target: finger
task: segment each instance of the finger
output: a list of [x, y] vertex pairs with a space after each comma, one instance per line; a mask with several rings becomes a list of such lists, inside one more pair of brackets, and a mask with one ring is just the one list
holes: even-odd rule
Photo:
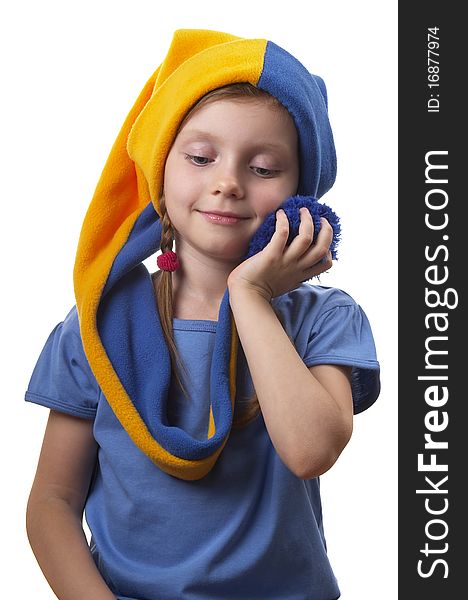
[[303, 271], [304, 277], [311, 278], [329, 270], [333, 265], [333, 263], [331, 251], [328, 251], [325, 257], [324, 257], [317, 263], [308, 268]]
[[314, 225], [311, 213], [306, 207], [301, 207], [299, 212], [300, 216], [300, 223], [298, 233], [293, 240], [290, 245], [287, 252], [290, 258], [294, 258], [299, 259], [310, 247], [313, 242], [314, 229]]
[[320, 218], [321, 225], [320, 230], [318, 233], [316, 243], [324, 243], [329, 247], [333, 240], [333, 229], [328, 220], [323, 217]]
[[333, 240], [333, 229], [326, 219], [321, 218], [321, 228], [317, 236], [315, 244], [312, 245], [309, 251], [305, 254], [301, 260], [301, 265], [303, 269], [309, 268], [324, 259], [328, 262], [327, 256], [330, 250], [330, 246]]
[[300, 224], [298, 232], [298, 235], [309, 237], [311, 240], [313, 237], [314, 229], [314, 225], [311, 213], [306, 207], [301, 207], [299, 213], [300, 211]]
[[276, 213], [276, 218], [275, 231], [271, 239], [270, 244], [271, 248], [279, 254], [283, 254], [289, 235], [289, 222], [286, 214], [283, 209], [279, 209]]

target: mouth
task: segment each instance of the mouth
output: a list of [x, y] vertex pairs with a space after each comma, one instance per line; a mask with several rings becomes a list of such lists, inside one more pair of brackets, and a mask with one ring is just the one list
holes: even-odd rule
[[199, 211], [202, 216], [209, 221], [216, 224], [227, 225], [231, 225], [239, 223], [248, 220], [248, 218], [237, 214], [228, 212], [224, 213], [219, 211]]

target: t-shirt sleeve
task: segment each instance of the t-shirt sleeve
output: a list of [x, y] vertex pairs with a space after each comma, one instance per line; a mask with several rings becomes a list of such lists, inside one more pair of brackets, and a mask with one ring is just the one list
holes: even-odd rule
[[82, 345], [76, 308], [75, 305], [63, 321], [56, 325], [50, 334], [40, 354], [32, 374], [25, 396], [25, 400], [65, 413], [87, 419], [94, 419], [96, 413], [100, 389], [87, 361]]
[[373, 335], [368, 319], [362, 308], [353, 301], [345, 304], [329, 308], [314, 321], [311, 327], [303, 360], [307, 366], [326, 364], [346, 365], [352, 367], [352, 390], [355, 414], [362, 412], [372, 405], [378, 397], [380, 392], [380, 366], [377, 360]]

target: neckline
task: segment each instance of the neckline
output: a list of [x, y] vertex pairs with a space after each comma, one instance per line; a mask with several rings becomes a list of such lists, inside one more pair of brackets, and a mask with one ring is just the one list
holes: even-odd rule
[[217, 324], [218, 322], [217, 320], [201, 319], [185, 319], [174, 317], [173, 316], [173, 321], [178, 323], [182, 322], [199, 323], [210, 323]]
[[177, 331], [192, 331], [201, 332], [216, 333], [218, 321], [204, 320], [197, 320], [183, 319], [173, 318], [173, 330]]

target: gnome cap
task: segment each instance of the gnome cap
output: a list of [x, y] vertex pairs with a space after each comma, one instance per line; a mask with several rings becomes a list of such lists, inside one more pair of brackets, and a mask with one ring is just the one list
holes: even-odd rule
[[182, 29], [175, 32], [166, 57], [147, 82], [128, 115], [110, 152], [84, 220], [79, 239], [74, 268], [74, 289], [84, 351], [101, 390], [122, 426], [137, 446], [161, 469], [173, 476], [188, 480], [200, 479], [211, 470], [229, 437], [234, 406], [238, 340], [227, 289], [220, 307], [211, 371], [210, 418], [207, 440], [195, 439], [182, 429], [168, 426], [166, 407], [171, 375], [170, 357], [159, 319], [151, 277], [141, 262], [159, 250], [161, 238], [160, 205], [166, 159], [184, 116], [197, 101], [212, 90], [234, 83], [247, 82], [277, 98], [292, 115], [299, 137], [299, 182], [297, 193], [319, 198], [333, 185], [336, 174], [336, 155], [327, 110], [327, 96], [324, 81], [310, 72], [286, 50], [265, 39], [249, 39], [211, 30]]
[[145, 176], [149, 194], [158, 210], [162, 189], [165, 160], [175, 137], [178, 127], [184, 116], [193, 105], [208, 92], [231, 83], [247, 82], [275, 96], [287, 109], [293, 118], [299, 137], [300, 165], [300, 177], [298, 194], [320, 197], [333, 185], [336, 173], [336, 158], [332, 133], [328, 119], [326, 90], [323, 80], [318, 76], [310, 74], [302, 64], [290, 54], [272, 42], [261, 39], [246, 39], [223, 33], [203, 30], [177, 30], [174, 35], [169, 51], [156, 76], [151, 96], [132, 127], [127, 144], [128, 153]]

